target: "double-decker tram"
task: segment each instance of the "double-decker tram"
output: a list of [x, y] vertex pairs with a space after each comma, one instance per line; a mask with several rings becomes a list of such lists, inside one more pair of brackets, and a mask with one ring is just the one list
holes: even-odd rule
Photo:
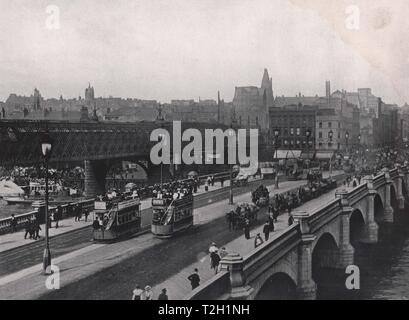
[[93, 228], [93, 239], [97, 241], [113, 241], [123, 237], [131, 236], [141, 230], [141, 220], [140, 199], [138, 198], [124, 200], [116, 199], [102, 201], [104, 200], [96, 200], [94, 204], [94, 210], [93, 212], [98, 222], [94, 221]]
[[193, 225], [193, 195], [191, 194], [182, 195], [177, 198], [168, 197], [158, 198], [152, 198], [152, 208], [153, 214], [152, 219], [151, 230], [154, 235], [161, 238], [167, 238], [171, 237], [176, 233], [185, 230]]

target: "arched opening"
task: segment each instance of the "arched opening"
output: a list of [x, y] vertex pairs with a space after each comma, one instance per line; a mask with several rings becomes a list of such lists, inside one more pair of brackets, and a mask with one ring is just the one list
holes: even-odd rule
[[397, 213], [399, 210], [399, 205], [395, 188], [393, 184], [391, 184], [390, 189], [390, 197], [391, 205], [395, 212]]
[[384, 206], [381, 197], [380, 198], [379, 194], [376, 194], [374, 198], [374, 216], [375, 220], [378, 224], [384, 221]]
[[340, 276], [340, 270], [336, 269], [339, 252], [335, 239], [331, 234], [327, 233], [321, 236], [313, 250], [312, 255], [312, 276], [317, 286], [317, 299], [326, 299], [335, 295], [333, 293], [338, 291], [344, 280]]
[[135, 161], [119, 161], [110, 167], [107, 173], [106, 178], [106, 189], [108, 190], [114, 188], [119, 190], [123, 190], [128, 183], [143, 184], [147, 182], [148, 178], [147, 172], [145, 167], [139, 163]]
[[297, 299], [296, 289], [296, 285], [289, 275], [282, 272], [279, 272], [270, 277], [264, 284], [255, 298], [255, 300], [293, 300]]
[[350, 241], [353, 246], [359, 242], [360, 242], [364, 235], [365, 221], [363, 217], [362, 213], [359, 209], [355, 209], [352, 213], [349, 220], [350, 224]]

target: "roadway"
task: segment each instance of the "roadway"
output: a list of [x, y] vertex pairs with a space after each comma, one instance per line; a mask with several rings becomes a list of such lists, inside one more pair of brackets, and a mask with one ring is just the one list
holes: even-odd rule
[[[208, 247], [213, 241], [220, 246], [226, 246], [227, 250], [238, 252], [244, 256], [254, 249], [254, 239], [245, 240], [242, 230], [229, 231], [224, 215], [225, 204], [218, 203], [202, 208], [198, 213], [212, 215], [209, 219], [193, 229], [170, 240], [157, 240], [150, 234], [146, 236], [140, 244], [141, 248], [128, 257], [109, 267], [102, 269], [68, 285], [59, 290], [50, 291], [38, 298], [47, 300], [60, 299], [99, 300], [130, 299], [131, 293], [137, 283], [142, 286], [149, 285], [153, 287], [155, 299], [162, 288], [167, 288], [170, 299], [181, 299], [191, 291], [187, 276], [197, 267], [203, 283], [212, 277], [214, 273], [209, 267]], [[302, 205], [299, 210], [311, 211], [334, 199], [335, 189]], [[252, 236], [261, 231], [262, 225], [265, 221], [266, 209], [262, 209], [259, 214], [259, 219], [257, 225], [253, 226], [251, 232]], [[276, 226], [275, 234], [284, 230], [287, 226], [288, 215], [282, 214]], [[288, 181], [281, 192], [297, 187], [297, 185]], [[236, 198], [240, 201], [249, 200], [249, 193]]]
[[[0, 277], [33, 266], [42, 262], [42, 258], [44, 247], [44, 241], [36, 241], [4, 252], [0, 252]], [[53, 258], [61, 256], [86, 247], [92, 244], [92, 230], [90, 226], [53, 236], [50, 240], [50, 244]], [[199, 208], [207, 205], [210, 203], [228, 199], [229, 195], [229, 187], [223, 188], [196, 195], [194, 199], [194, 208]], [[269, 186], [274, 181], [252, 181], [246, 186], [234, 188], [234, 195], [246, 193], [251, 191], [258, 185], [262, 183]], [[149, 207], [141, 211], [147, 210], [151, 210]]]

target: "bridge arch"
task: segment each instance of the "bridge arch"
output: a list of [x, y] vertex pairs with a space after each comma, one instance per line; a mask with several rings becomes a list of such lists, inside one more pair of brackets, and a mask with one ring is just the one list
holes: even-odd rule
[[399, 204], [397, 196], [396, 188], [394, 183], [392, 183], [390, 187], [390, 198], [391, 206], [394, 210], [394, 212], [398, 212], [399, 208]]
[[384, 207], [384, 202], [380, 194], [379, 193], [374, 196], [374, 218], [377, 223], [380, 222], [384, 221], [384, 213], [385, 215]]
[[351, 244], [353, 244], [359, 242], [364, 238], [365, 234], [365, 216], [360, 209], [354, 209], [351, 214], [349, 218], [350, 232], [350, 240]]
[[297, 295], [296, 284], [289, 274], [285, 272], [276, 272], [269, 278], [265, 282], [255, 296], [255, 300], [297, 300]]
[[336, 240], [332, 234], [328, 232], [321, 235], [317, 241], [314, 248], [312, 250], [312, 277], [317, 286], [317, 297], [319, 298], [321, 292], [326, 288], [333, 285], [333, 276], [336, 271], [337, 264], [339, 257], [339, 248]]

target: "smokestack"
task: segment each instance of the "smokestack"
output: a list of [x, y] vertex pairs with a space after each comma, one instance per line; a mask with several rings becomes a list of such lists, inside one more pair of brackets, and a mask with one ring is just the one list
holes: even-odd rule
[[328, 101], [329, 101], [331, 93], [330, 81], [326, 81], [325, 86], [326, 84], [326, 96]]
[[378, 114], [377, 116], [379, 119], [382, 113], [382, 99], [380, 98], [378, 98]]
[[220, 122], [220, 93], [218, 90], [218, 108], [217, 113], [218, 111], [217, 116], [217, 120], [219, 124]]

